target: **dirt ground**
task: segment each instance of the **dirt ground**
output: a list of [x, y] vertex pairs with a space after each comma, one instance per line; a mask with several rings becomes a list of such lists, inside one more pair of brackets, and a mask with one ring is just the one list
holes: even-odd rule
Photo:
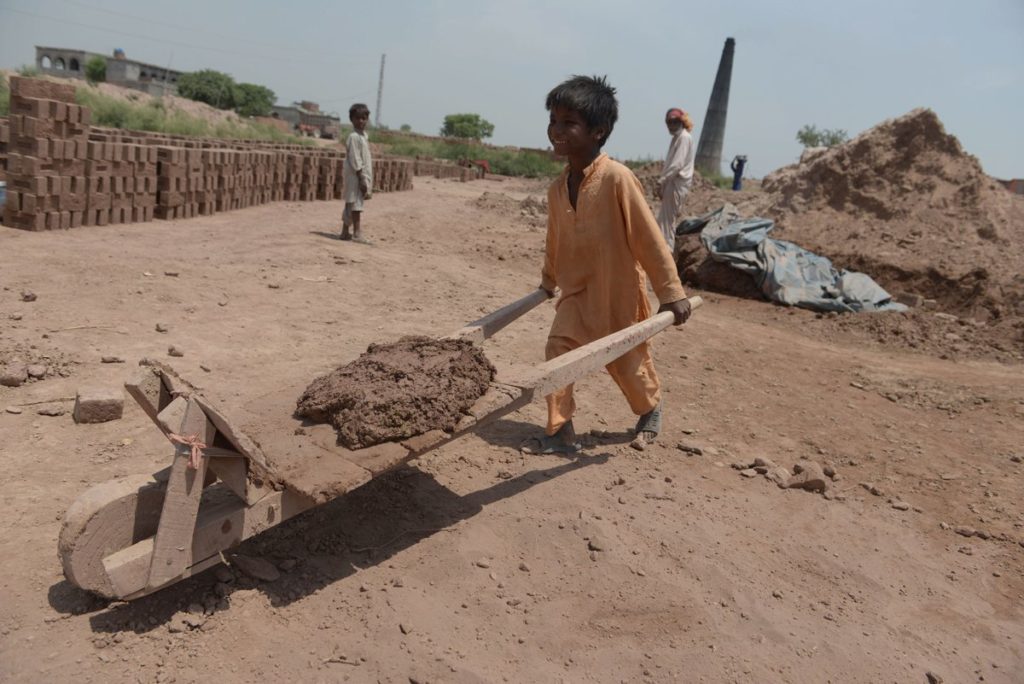
[[[667, 425], [658, 445], [640, 453], [627, 447], [634, 418], [607, 375], [580, 382], [578, 430], [591, 433], [581, 458], [522, 456], [515, 447], [544, 424], [539, 403], [244, 543], [242, 553], [275, 563], [281, 577], [267, 582], [223, 566], [131, 603], [105, 603], [65, 582], [56, 554], [62, 512], [92, 484], [165, 467], [173, 450], [137, 406], [128, 403], [121, 421], [76, 426], [69, 413], [77, 389], [93, 384], [120, 385], [146, 355], [162, 358], [195, 383], [259, 397], [284, 379], [349, 362], [370, 344], [410, 334], [443, 335], [537, 286], [544, 224], [518, 203], [544, 189], [522, 181], [460, 183], [418, 178], [413, 192], [377, 194], [367, 207], [365, 229], [375, 246], [336, 241], [341, 203], [281, 203], [191, 220], [34, 234], [0, 227], [0, 359], [47, 365], [47, 376], [16, 388], [0, 387], [0, 458], [7, 482], [0, 497], [0, 680], [64, 682], [335, 681], [370, 682], [925, 682], [929, 672], [947, 682], [1020, 682], [1024, 671], [1024, 370], [1018, 362], [938, 356], [931, 346], [890, 343], [889, 335], [856, 335], [810, 312], [714, 294], [683, 328], [662, 333], [652, 343], [665, 390]], [[545, 304], [484, 344], [499, 376], [540, 361], [553, 306]], [[729, 466], [761, 457], [785, 466], [807, 459], [837, 471], [828, 495], [778, 488], [764, 477], [745, 477]], [[513, 200], [479, 202], [485, 190]], [[185, 356], [168, 358], [171, 344]]]

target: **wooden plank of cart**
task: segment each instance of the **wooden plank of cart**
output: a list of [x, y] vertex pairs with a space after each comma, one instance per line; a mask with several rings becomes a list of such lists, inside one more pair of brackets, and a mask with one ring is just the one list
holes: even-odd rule
[[[67, 579], [78, 587], [109, 598], [129, 600], [141, 597], [222, 562], [223, 552], [301, 512], [345, 494], [380, 475], [468, 433], [602, 367], [672, 324], [674, 316], [667, 311], [509, 378], [493, 382], [452, 432], [433, 431], [401, 442], [391, 442], [353, 451], [337, 445], [334, 429], [326, 425], [307, 425], [292, 416], [295, 401], [306, 385], [283, 387], [255, 399], [240, 398], [234, 390], [198, 389], [161, 362], [143, 361], [138, 378], [126, 384], [127, 390], [175, 447], [170, 467], [154, 474], [129, 477], [100, 484], [83, 493], [67, 510], [59, 539], [59, 553]], [[480, 343], [545, 300], [546, 292], [538, 290], [448, 335]], [[702, 304], [700, 297], [691, 297], [693, 309]]]

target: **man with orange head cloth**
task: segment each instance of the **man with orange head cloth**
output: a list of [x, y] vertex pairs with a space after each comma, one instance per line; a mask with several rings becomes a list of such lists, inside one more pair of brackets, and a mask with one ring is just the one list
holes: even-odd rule
[[659, 181], [660, 198], [662, 203], [657, 220], [669, 249], [674, 253], [675, 243], [675, 230], [682, 217], [682, 205], [691, 187], [694, 168], [695, 148], [690, 131], [694, 128], [692, 121], [686, 112], [678, 108], [671, 108], [666, 114], [665, 123], [672, 138]]

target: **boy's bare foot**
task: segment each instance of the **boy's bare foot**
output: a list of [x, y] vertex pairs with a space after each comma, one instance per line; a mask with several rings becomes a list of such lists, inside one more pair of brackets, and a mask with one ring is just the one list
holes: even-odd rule
[[520, 452], [535, 455], [548, 455], [552, 454], [567, 455], [575, 455], [582, 447], [581, 443], [577, 440], [572, 421], [569, 421], [553, 435], [527, 439], [520, 445]]
[[640, 417], [635, 428], [636, 437], [629, 445], [636, 450], [642, 451], [646, 449], [647, 445], [654, 443], [661, 429], [662, 407], [660, 403], [653, 409]]

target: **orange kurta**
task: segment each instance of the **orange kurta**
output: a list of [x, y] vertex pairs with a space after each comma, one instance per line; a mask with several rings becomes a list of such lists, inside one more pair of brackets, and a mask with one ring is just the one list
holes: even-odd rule
[[[602, 154], [584, 172], [575, 211], [568, 198], [568, 168], [548, 189], [548, 227], [542, 285], [547, 290], [562, 289], [546, 348], [546, 359], [550, 359], [651, 316], [646, 287], [645, 272], [661, 304], [677, 301], [686, 297], [671, 255], [636, 178], [628, 168]], [[643, 343], [607, 366], [607, 370], [625, 395], [634, 414], [641, 415], [653, 409], [660, 400], [660, 386], [647, 343]], [[575, 410], [572, 385], [548, 395], [548, 434], [552, 435], [571, 418]]]

